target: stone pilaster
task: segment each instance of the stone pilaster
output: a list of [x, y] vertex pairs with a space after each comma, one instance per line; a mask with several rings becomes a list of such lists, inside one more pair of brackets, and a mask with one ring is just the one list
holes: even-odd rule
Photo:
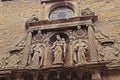
[[97, 50], [96, 45], [95, 36], [94, 27], [92, 25], [88, 25], [88, 34], [89, 46], [90, 50], [91, 62], [96, 62], [97, 60]]
[[67, 56], [66, 65], [68, 66], [72, 66], [73, 64], [73, 39], [70, 39], [69, 50], [68, 52], [70, 52], [66, 54], [69, 54]]
[[[48, 67], [52, 65], [50, 65], [51, 61], [50, 63], [51, 60], [49, 60], [48, 52], [49, 48], [49, 40], [46, 40], [45, 44], [46, 42], [45, 47], [44, 58], [44, 62], [43, 63], [44, 67]], [[48, 61], [49, 61], [49, 62], [48, 63]]]

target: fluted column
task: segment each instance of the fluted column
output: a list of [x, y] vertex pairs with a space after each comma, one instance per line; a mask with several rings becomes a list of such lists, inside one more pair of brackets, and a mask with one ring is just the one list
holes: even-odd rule
[[97, 50], [96, 46], [97, 48], [96, 43], [95, 34], [94, 29], [92, 25], [89, 25], [88, 28], [88, 33], [89, 47], [90, 51], [91, 61], [93, 62], [97, 61]]
[[32, 37], [32, 33], [30, 32], [28, 32], [27, 37], [25, 42], [25, 46], [23, 56], [22, 63], [24, 67], [27, 65], [29, 53], [30, 53], [31, 43]]

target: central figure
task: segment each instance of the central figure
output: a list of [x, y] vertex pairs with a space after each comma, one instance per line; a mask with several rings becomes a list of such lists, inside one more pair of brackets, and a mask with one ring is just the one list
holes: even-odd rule
[[63, 64], [64, 63], [64, 59], [66, 52], [66, 43], [64, 38], [61, 38], [59, 34], [57, 34], [56, 37], [56, 41], [54, 42], [52, 47], [51, 48], [53, 52], [54, 58], [53, 64]]

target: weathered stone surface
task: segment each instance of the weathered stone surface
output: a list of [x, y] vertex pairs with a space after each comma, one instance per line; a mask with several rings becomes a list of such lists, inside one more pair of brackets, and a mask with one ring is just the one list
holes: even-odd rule
[[[21, 48], [17, 49], [14, 47], [18, 47], [18, 46], [21, 41], [27, 34], [28, 33], [25, 27], [26, 22], [31, 19], [34, 14], [40, 20], [50, 20], [48, 19], [50, 10], [52, 9], [51, 6], [55, 3], [47, 3], [49, 4], [42, 3], [41, 4], [39, 0], [15, 0], [11, 1], [0, 2], [0, 56], [0, 68], [4, 68], [2, 69], [9, 68], [22, 68], [18, 66], [22, 64], [20, 61], [21, 61], [25, 62], [23, 64], [27, 66], [29, 66], [29, 59], [28, 61], [29, 55], [31, 42], [28, 41], [25, 43], [29, 45], [23, 47], [26, 47], [25, 53], [21, 51]], [[82, 16], [81, 11], [87, 8], [88, 8], [96, 14], [94, 15], [98, 15], [98, 21], [91, 25], [94, 27], [93, 34], [95, 33], [92, 38], [89, 39], [92, 41], [91, 47], [93, 50], [89, 53], [95, 53], [99, 53], [101, 49], [105, 46], [104, 43], [108, 43], [107, 44], [108, 47], [111, 42], [108, 40], [113, 40], [111, 47], [112, 48], [119, 49], [118, 52], [119, 52], [120, 48], [120, 1], [118, 0], [80, 0], [80, 4], [78, 0], [66, 0], [66, 1], [71, 2], [75, 13], [74, 17]], [[69, 46], [68, 44], [66, 49], [70, 55], [67, 54], [63, 56], [66, 56], [69, 58], [64, 57], [64, 64], [68, 64], [73, 66], [72, 57], [73, 49], [72, 51], [73, 46], [77, 40], [75, 39], [80, 38], [80, 37], [73, 35], [75, 31], [76, 30], [68, 31], [66, 29], [66, 33], [69, 34], [70, 38], [68, 42], [67, 41], [66, 37], [64, 33], [57, 33], [59, 34], [64, 38], [65, 38], [67, 45], [69, 42]], [[39, 66], [37, 63], [37, 68], [41, 66], [43, 67], [47, 67], [51, 66], [53, 62], [50, 55], [47, 53], [51, 53], [49, 49], [49, 48], [52, 44], [52, 42], [49, 46], [50, 41], [49, 43], [47, 39], [48, 38], [44, 39], [43, 44], [45, 48], [45, 49], [44, 59]], [[116, 71], [115, 75], [112, 71], [109, 72], [111, 73], [104, 73], [103, 71], [103, 80], [118, 80], [119, 78], [119, 72]], [[116, 53], [115, 54], [112, 50], [111, 55], [113, 52], [116, 57], [115, 62], [111, 60], [112, 64], [111, 62], [108, 66], [107, 64], [108, 69], [112, 69], [115, 66], [119, 67], [120, 63], [120, 53]], [[91, 71], [91, 68], [96, 67], [96, 66], [93, 65], [99, 65], [96, 63], [89, 63], [90, 60], [86, 60], [86, 55], [85, 57], [85, 61], [83, 65]], [[101, 80], [101, 76], [99, 70], [102, 71], [100, 67], [97, 67], [97, 72], [96, 71], [94, 72], [93, 70], [93, 76], [92, 74], [93, 79], [100, 80]], [[48, 32], [45, 37], [49, 37], [49, 38], [56, 35], [56, 32], [54, 35], [52, 32]], [[100, 61], [102, 65], [102, 70], [104, 65], [105, 66], [108, 60], [104, 60], [104, 62]], [[88, 42], [86, 34], [85, 33], [83, 41]], [[12, 53], [16, 53], [18, 50], [19, 54], [18, 55], [14, 54], [9, 54], [9, 51], [12, 51]], [[57, 28], [61, 26], [54, 24], [56, 25], [52, 26], [53, 28]], [[92, 39], [96, 39], [96, 44], [93, 46], [94, 43]], [[61, 72], [57, 71], [57, 77], [58, 78], [60, 73]], [[31, 43], [36, 43], [33, 39]], [[33, 35], [31, 35], [29, 39], [31, 39]], [[98, 77], [94, 77], [96, 73]], [[102, 56], [104, 59], [104, 57], [109, 58], [106, 56]], [[70, 5], [67, 2], [66, 3], [66, 5]], [[64, 26], [64, 23], [60, 25]], [[31, 55], [32, 58], [35, 55]], [[46, 26], [42, 26], [43, 28]], [[88, 53], [90, 52], [86, 52], [84, 53]], [[81, 66], [80, 64], [80, 68], [81, 70]], [[30, 68], [32, 67], [28, 67], [26, 68]], [[85, 69], [83, 69], [83, 73]], [[47, 79], [45, 75], [45, 79]], [[51, 41], [53, 40], [54, 42], [53, 38]], [[68, 20], [70, 19], [65, 19]], [[31, 33], [33, 32], [28, 32]], [[109, 41], [104, 41], [107, 40]], [[38, 59], [37, 60], [39, 63]], [[24, 68], [26, 67], [21, 67]]]

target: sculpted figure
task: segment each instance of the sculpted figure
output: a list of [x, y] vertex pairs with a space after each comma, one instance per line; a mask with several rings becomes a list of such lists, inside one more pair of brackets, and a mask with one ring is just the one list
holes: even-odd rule
[[52, 47], [51, 48], [53, 52], [54, 58], [53, 64], [63, 63], [63, 59], [66, 52], [66, 44], [65, 39], [60, 37], [60, 35], [56, 35], [56, 41], [54, 42]]
[[105, 61], [112, 61], [117, 60], [118, 57], [120, 52], [118, 52], [120, 51], [116, 48], [111, 47], [113, 46], [107, 45], [106, 46], [105, 45], [99, 53], [99, 56], [100, 60]]
[[87, 52], [88, 48], [87, 44], [83, 41], [79, 41], [75, 44], [74, 48], [74, 52], [73, 57], [74, 62], [77, 63], [85, 62], [86, 60], [86, 56], [85, 55]]
[[41, 67], [43, 60], [43, 55], [44, 49], [42, 45], [41, 44], [37, 44], [33, 47], [32, 51], [33, 50], [32, 65], [36, 67]]

